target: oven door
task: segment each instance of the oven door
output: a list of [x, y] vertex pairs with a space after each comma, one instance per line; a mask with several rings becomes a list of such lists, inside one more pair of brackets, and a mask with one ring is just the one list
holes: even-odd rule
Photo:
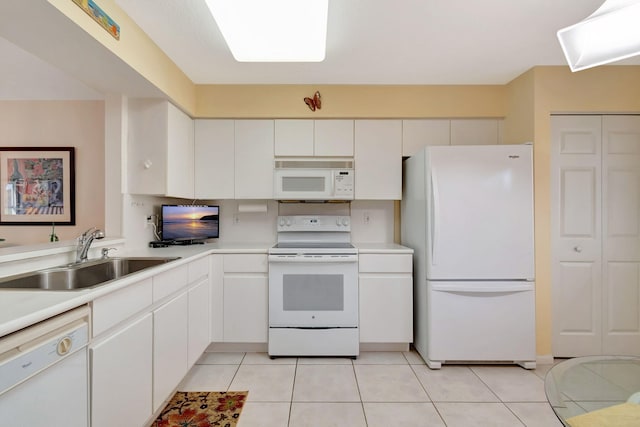
[[358, 327], [358, 270], [357, 255], [336, 254], [308, 255], [270, 255], [269, 256], [269, 327], [327, 328], [342, 327]]

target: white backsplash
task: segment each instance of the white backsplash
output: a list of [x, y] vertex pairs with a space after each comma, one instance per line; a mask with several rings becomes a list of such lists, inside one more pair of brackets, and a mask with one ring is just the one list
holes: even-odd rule
[[[221, 243], [267, 243], [276, 241], [276, 221], [278, 215], [350, 215], [352, 220], [352, 241], [366, 243], [389, 243], [394, 241], [394, 201], [354, 201], [350, 203], [281, 203], [271, 200], [197, 200], [196, 204], [216, 204], [220, 206], [220, 237], [216, 240]], [[155, 240], [152, 227], [145, 225], [145, 219], [148, 214], [159, 215], [162, 203], [192, 204], [192, 200], [166, 198], [150, 196], [124, 195], [123, 206], [123, 235], [127, 240], [127, 246], [131, 248], [146, 247], [150, 241]]]

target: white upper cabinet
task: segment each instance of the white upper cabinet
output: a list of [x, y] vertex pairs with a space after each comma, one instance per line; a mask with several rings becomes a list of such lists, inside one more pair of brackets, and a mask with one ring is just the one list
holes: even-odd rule
[[403, 121], [403, 149], [402, 156], [407, 157], [412, 156], [426, 146], [443, 145], [493, 145], [502, 143], [502, 133], [503, 119], [408, 119]]
[[314, 128], [314, 156], [340, 157], [353, 157], [354, 153], [354, 120], [316, 120]]
[[455, 119], [451, 121], [451, 145], [486, 145], [499, 144], [501, 134], [502, 120], [494, 119]]
[[402, 120], [355, 120], [355, 148], [354, 152], [355, 172], [355, 199], [376, 200], [400, 200], [402, 193]]
[[314, 120], [293, 120], [275, 120], [275, 137], [274, 150], [275, 156], [314, 156]]
[[274, 137], [274, 120], [235, 120], [235, 199], [273, 199]]
[[202, 199], [233, 199], [235, 195], [234, 188], [234, 180], [235, 160], [234, 151], [235, 131], [234, 120], [197, 119], [195, 123], [195, 139], [194, 146], [195, 156], [194, 160], [195, 192], [195, 198]]
[[353, 120], [287, 120], [275, 120], [275, 139], [274, 150], [275, 156], [298, 156], [353, 157]]
[[403, 134], [402, 139], [403, 149], [402, 156], [408, 157], [414, 155], [425, 146], [446, 145], [450, 145], [450, 120], [446, 119], [414, 119], [412, 120], [403, 120]]
[[128, 192], [134, 194], [164, 195], [173, 197], [194, 198], [194, 177], [193, 173], [194, 153], [194, 137], [193, 120], [167, 101], [143, 99], [131, 99], [129, 103], [128, 162]]

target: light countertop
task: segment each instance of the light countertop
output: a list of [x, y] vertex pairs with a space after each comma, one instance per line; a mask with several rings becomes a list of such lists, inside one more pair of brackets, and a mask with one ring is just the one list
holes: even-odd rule
[[[137, 256], [144, 257], [180, 257], [180, 259], [129, 275], [123, 278], [98, 287], [74, 291], [56, 291], [0, 289], [0, 337], [87, 303], [136, 282], [210, 254], [223, 253], [267, 253], [273, 242], [262, 243], [207, 243], [202, 245], [182, 246], [172, 246], [164, 248], [119, 249], [111, 253], [111, 257]], [[393, 243], [354, 243], [361, 254], [372, 253], [413, 253], [412, 249]], [[47, 251], [54, 251], [57, 249], [47, 249]]]

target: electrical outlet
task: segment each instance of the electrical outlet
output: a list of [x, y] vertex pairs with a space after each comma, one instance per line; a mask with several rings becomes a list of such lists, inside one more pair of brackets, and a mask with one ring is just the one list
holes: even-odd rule
[[368, 225], [370, 223], [371, 217], [369, 212], [364, 212], [363, 215], [363, 221], [365, 225]]
[[145, 215], [145, 220], [144, 225], [146, 229], [147, 227], [148, 229], [149, 225], [154, 225], [155, 223], [155, 216], [153, 215]]

